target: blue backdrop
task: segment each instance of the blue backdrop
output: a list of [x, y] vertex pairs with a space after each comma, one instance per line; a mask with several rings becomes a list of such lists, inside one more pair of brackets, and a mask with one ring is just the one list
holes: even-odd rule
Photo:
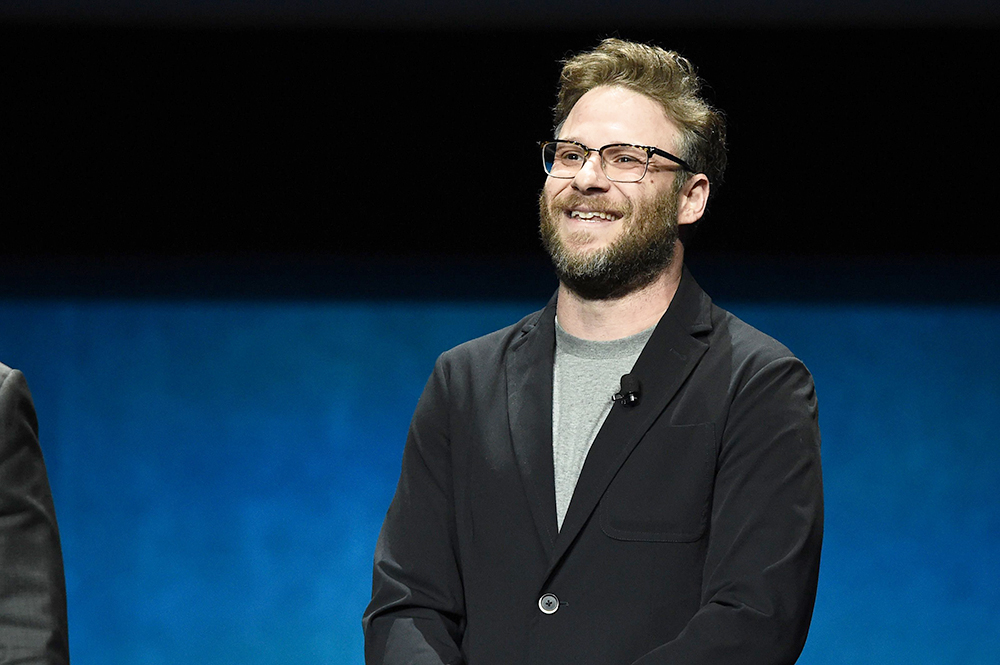
[[[360, 616], [370, 594], [370, 563], [377, 532], [393, 491], [409, 417], [437, 354], [455, 344], [513, 322], [543, 302], [454, 302], [77, 299], [0, 299], [0, 361], [24, 370], [33, 391], [63, 539], [74, 665], [267, 664], [362, 663]], [[813, 371], [819, 391], [827, 504], [827, 534], [814, 624], [801, 664], [856, 663], [900, 664], [995, 663], [1000, 655], [1000, 569], [993, 558], [1000, 550], [1000, 451], [994, 440], [1000, 428], [1000, 305], [807, 304], [740, 301], [719, 303], [787, 344]]]

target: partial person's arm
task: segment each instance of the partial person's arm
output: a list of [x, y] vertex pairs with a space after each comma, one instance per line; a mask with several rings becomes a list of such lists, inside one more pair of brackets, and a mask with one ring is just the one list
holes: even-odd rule
[[427, 384], [415, 411], [404, 451], [401, 476], [376, 546], [372, 600], [363, 617], [366, 665], [461, 665], [463, 661], [459, 645], [464, 624], [464, 596], [457, 556], [457, 542], [452, 485], [450, 443], [448, 437], [448, 401], [444, 370], [439, 362]]
[[38, 426], [29, 390], [21, 372], [0, 366], [0, 662], [24, 665], [64, 665], [69, 663], [65, 587], [60, 543], [50, 489], [38, 440]]
[[644, 655], [634, 665], [781, 665], [795, 663], [804, 645], [816, 596], [823, 525], [823, 502], [816, 400], [812, 378], [799, 360], [787, 356], [765, 365], [741, 388], [732, 405], [722, 441], [714, 490], [708, 553], [703, 574], [702, 607], [677, 638]]

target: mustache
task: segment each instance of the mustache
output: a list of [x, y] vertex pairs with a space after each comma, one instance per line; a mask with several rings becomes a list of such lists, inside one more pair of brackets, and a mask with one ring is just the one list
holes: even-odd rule
[[593, 212], [609, 213], [622, 217], [627, 216], [632, 210], [632, 204], [627, 201], [615, 203], [600, 197], [591, 196], [586, 197], [574, 192], [568, 193], [559, 197], [558, 200], [552, 200], [543, 192], [542, 198], [550, 210], [562, 212], [580, 208]]

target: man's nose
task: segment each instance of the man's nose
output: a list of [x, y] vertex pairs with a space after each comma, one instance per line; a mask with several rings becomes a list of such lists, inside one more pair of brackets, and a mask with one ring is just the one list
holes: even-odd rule
[[573, 186], [580, 191], [606, 191], [610, 186], [610, 182], [607, 178], [601, 163], [601, 155], [596, 151], [589, 153], [580, 170], [573, 179]]

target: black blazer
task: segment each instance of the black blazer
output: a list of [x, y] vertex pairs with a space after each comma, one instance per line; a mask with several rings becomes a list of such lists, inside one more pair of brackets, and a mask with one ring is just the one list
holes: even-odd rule
[[401, 477], [376, 547], [372, 600], [364, 616], [367, 664], [466, 663], [471, 665], [562, 664], [774, 664], [794, 662], [803, 647], [815, 599], [822, 533], [822, 492], [816, 398], [810, 373], [784, 346], [716, 307], [685, 270], [679, 289], [632, 370], [642, 384], [638, 406], [614, 406], [590, 449], [561, 530], [556, 525], [551, 430], [555, 302], [513, 326], [455, 348], [440, 357], [418, 404], [404, 451]]
[[0, 364], [0, 663], [16, 663], [28, 665], [64, 665], [69, 663], [65, 586], [59, 538], [50, 489], [38, 440], [38, 426], [29, 390], [22, 373]]

